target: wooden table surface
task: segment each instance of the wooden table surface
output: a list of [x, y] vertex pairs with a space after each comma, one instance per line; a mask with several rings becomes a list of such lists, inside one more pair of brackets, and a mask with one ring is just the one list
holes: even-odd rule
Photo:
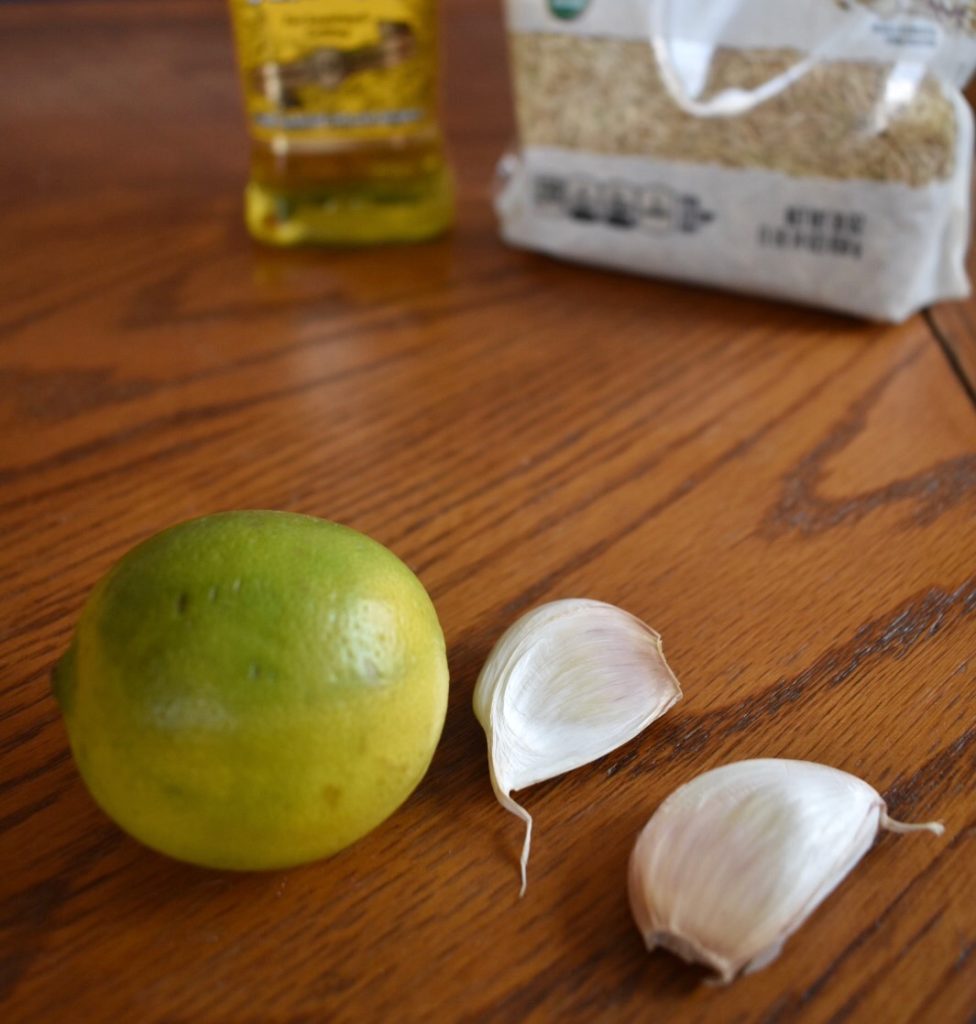
[[[0, 5], [0, 418], [0, 685], [0, 1018], [7, 1022], [762, 1021], [960, 1021], [976, 1019], [976, 413], [963, 379], [975, 364], [976, 306], [943, 307], [896, 328], [561, 264], [500, 245], [489, 199], [494, 162], [513, 135], [497, 3], [444, 0], [447, 122], [460, 182], [459, 223], [451, 238], [411, 249], [337, 253], [262, 250], [245, 237], [239, 209], [247, 152], [225, 7], [215, 0]], [[446, 730], [427, 778], [403, 808], [368, 837], [333, 859], [286, 872], [240, 875], [194, 869], [152, 853], [121, 833], [94, 805], [77, 775], [48, 679], [92, 584], [132, 544], [174, 521], [235, 506], [292, 509], [346, 522], [390, 546], [420, 575], [436, 603], [448, 642], [452, 682]], [[704, 769], [754, 755], [820, 760], [868, 779], [902, 820], [943, 819], [947, 835], [884, 836], [767, 970], [720, 989], [666, 953], [646, 954], [628, 913], [624, 867], [637, 830], [669, 792]], [[502, 630], [535, 603], [578, 594], [622, 604], [660, 630], [685, 700], [615, 755], [522, 794], [537, 823], [526, 899], [516, 898], [520, 825], [494, 802], [470, 695], [479, 667]]]

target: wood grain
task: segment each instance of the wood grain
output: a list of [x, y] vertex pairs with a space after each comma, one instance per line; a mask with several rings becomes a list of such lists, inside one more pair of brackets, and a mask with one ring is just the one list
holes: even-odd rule
[[[943, 348], [952, 368], [967, 391], [972, 401], [976, 404], [976, 299], [971, 295], [968, 299], [942, 304], [926, 312], [925, 316], [930, 326]], [[970, 281], [976, 269], [976, 260], [971, 249], [967, 264]]]
[[[0, 752], [0, 1011], [5, 1021], [297, 1022], [302, 1021], [970, 1021], [976, 1004], [976, 729], [973, 716], [976, 637], [976, 414], [924, 318], [890, 330], [788, 307], [596, 272], [505, 249], [490, 211], [491, 170], [511, 131], [498, 7], [472, 0], [445, 2], [448, 122], [461, 184], [460, 223], [450, 239], [408, 250], [334, 253], [264, 251], [245, 239], [238, 209], [245, 148], [224, 8], [211, 0], [8, 5], [0, 8], [0, 58], [11, 83], [0, 104], [6, 158], [0, 162], [0, 448]], [[176, 520], [229, 507], [281, 507], [339, 519], [387, 543], [419, 573], [435, 600], [448, 639], [453, 688], [445, 733], [428, 777], [402, 810], [359, 844], [330, 860], [285, 873], [238, 875], [197, 870], [155, 855], [121, 834], [93, 805], [74, 768], [47, 679], [92, 584], [131, 544]], [[624, 866], [637, 830], [671, 789], [711, 766], [754, 755], [817, 759], [865, 777], [901, 819], [944, 819], [946, 837], [886, 835], [765, 971], [718, 990], [669, 955], [644, 953], [625, 901]], [[533, 603], [576, 594], [619, 603], [660, 629], [686, 699], [638, 739], [593, 765], [523, 793], [537, 827], [525, 900], [516, 898], [520, 826], [494, 803], [470, 697], [479, 666], [502, 630]]]

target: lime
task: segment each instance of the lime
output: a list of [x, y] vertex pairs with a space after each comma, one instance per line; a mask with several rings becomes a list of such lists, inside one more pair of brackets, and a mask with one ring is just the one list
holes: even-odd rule
[[78, 768], [96, 802], [126, 831], [149, 846], [180, 859], [215, 868], [260, 869], [284, 867], [327, 856], [355, 841], [390, 815], [416, 787], [428, 768], [445, 719], [448, 679], [444, 640], [432, 602], [415, 575], [384, 546], [347, 527], [311, 517], [275, 511], [237, 511], [191, 520], [157, 534], [128, 553], [92, 590], [69, 649], [54, 670], [54, 685]]

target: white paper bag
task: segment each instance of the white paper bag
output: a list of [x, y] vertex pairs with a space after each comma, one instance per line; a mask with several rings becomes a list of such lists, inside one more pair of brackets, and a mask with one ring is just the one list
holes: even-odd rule
[[973, 117], [960, 89], [976, 66], [976, 3], [945, 0], [506, 0], [520, 149], [502, 160], [497, 206], [505, 239], [513, 244], [603, 266], [802, 302], [877, 319], [898, 321], [936, 300], [968, 295], [964, 261], [969, 236]]

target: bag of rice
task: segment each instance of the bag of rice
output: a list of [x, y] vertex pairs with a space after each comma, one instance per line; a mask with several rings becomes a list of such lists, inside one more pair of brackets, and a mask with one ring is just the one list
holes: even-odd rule
[[876, 319], [898, 321], [936, 300], [968, 295], [964, 263], [968, 234], [974, 116], [960, 91], [976, 66], [976, 0], [505, 0], [520, 148], [502, 160], [496, 203], [506, 241], [566, 258], [806, 303]]

